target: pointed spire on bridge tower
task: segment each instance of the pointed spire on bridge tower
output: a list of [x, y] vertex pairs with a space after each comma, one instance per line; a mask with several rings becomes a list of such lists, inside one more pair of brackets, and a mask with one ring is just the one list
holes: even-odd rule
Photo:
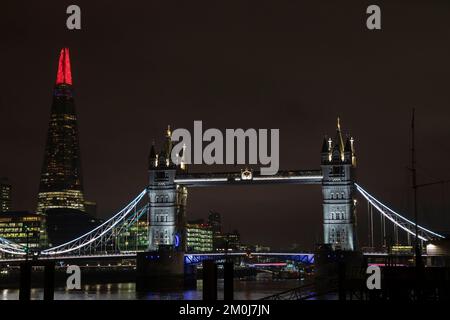
[[183, 147], [181, 152], [180, 155], [181, 160], [180, 161], [180, 169], [185, 171], [186, 169], [187, 171], [186, 156], [186, 144], [183, 144]]
[[344, 151], [347, 152], [352, 152], [352, 148], [351, 141], [349, 135], [348, 137], [347, 135], [346, 140]]
[[172, 145], [172, 133], [170, 125], [168, 125], [165, 136], [166, 140], [162, 149], [160, 153], [159, 159], [160, 165], [165, 165], [168, 167], [172, 165], [173, 165], [173, 163], [171, 159]]
[[352, 162], [352, 146], [351, 141], [349, 136], [347, 134], [344, 150], [344, 161], [347, 162]]
[[327, 136], [324, 136], [321, 152], [323, 153], [327, 153], [329, 152], [329, 148]]
[[335, 146], [339, 146], [337, 148], [339, 149], [341, 160], [344, 161], [344, 155], [345, 147], [342, 135], [341, 127], [340, 122], [340, 118], [338, 115], [337, 120], [337, 129], [335, 141]]
[[330, 154], [331, 146], [330, 139], [325, 135], [324, 137], [322, 146], [321, 151], [321, 157], [322, 163], [326, 163], [326, 162], [330, 161]]
[[352, 137], [350, 137], [350, 143], [352, 154], [352, 164], [355, 168], [356, 166], [356, 155], [354, 145], [354, 138]]
[[152, 140], [152, 143], [149, 156], [149, 168], [156, 167], [157, 167], [158, 163], [158, 156], [155, 149], [155, 140]]

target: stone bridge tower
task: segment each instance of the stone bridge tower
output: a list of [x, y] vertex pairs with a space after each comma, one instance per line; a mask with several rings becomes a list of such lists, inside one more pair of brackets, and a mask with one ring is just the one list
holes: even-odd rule
[[149, 157], [149, 184], [147, 189], [149, 198], [149, 220], [150, 226], [148, 236], [148, 248], [146, 252], [138, 252], [136, 260], [136, 290], [144, 292], [151, 290], [177, 290], [185, 286], [185, 276], [186, 270], [184, 262], [184, 254], [186, 246], [185, 233], [185, 212], [187, 193], [186, 187], [176, 185], [176, 173], [184, 167], [175, 163], [171, 160], [172, 144], [170, 126], [166, 133], [166, 141], [160, 153], [156, 152], [154, 144], [152, 145]]
[[324, 243], [329, 244], [335, 249], [339, 249], [349, 251], [355, 250], [357, 245], [355, 228], [356, 224], [356, 210], [355, 187], [354, 188], [355, 177], [356, 159], [352, 137], [347, 136], [344, 141], [341, 130], [339, 118], [337, 120], [337, 130], [336, 137], [333, 139], [325, 137], [323, 143], [321, 154], [321, 165], [323, 177], [322, 183], [323, 205]]
[[180, 166], [172, 162], [171, 158], [172, 144], [170, 127], [168, 127], [166, 134], [166, 140], [164, 146], [159, 154], [156, 153], [155, 146], [152, 145], [149, 157], [149, 183], [148, 190], [150, 210], [150, 216], [149, 221], [150, 225], [149, 232], [149, 251], [155, 251], [163, 247], [171, 247], [177, 251], [185, 251], [186, 242], [185, 231], [185, 212], [187, 196], [187, 188], [176, 184], [175, 179], [177, 171], [186, 166]]

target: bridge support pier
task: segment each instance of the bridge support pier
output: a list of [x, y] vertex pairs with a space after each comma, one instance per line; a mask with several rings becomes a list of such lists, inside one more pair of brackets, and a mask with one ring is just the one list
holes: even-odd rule
[[203, 275], [203, 300], [208, 301], [217, 301], [217, 266], [214, 260], [206, 260], [202, 262], [203, 271], [202, 269]]
[[31, 296], [31, 273], [32, 267], [30, 262], [28, 261], [27, 261], [20, 264], [20, 283], [19, 296], [19, 300], [27, 301], [30, 300]]
[[31, 284], [32, 266], [44, 266], [44, 300], [54, 300], [55, 280], [55, 263], [52, 261], [48, 261], [41, 263], [34, 261], [26, 261], [20, 264], [20, 279], [19, 300], [27, 301], [31, 299]]
[[137, 253], [136, 268], [137, 273], [136, 282], [136, 291], [143, 292], [150, 290], [167, 290], [180, 289], [184, 288], [184, 252], [168, 250], [157, 250], [159, 251], [141, 252]]
[[234, 300], [234, 265], [232, 261], [228, 261], [224, 263], [224, 300], [228, 300], [229, 301]]
[[44, 269], [44, 300], [51, 301], [49, 300], [54, 300], [55, 282], [55, 264], [52, 260], [51, 262], [46, 262]]
[[365, 272], [367, 264], [361, 252], [355, 251], [333, 250], [332, 245], [322, 245], [315, 251], [316, 279], [315, 280], [316, 292], [324, 294], [325, 292], [336, 290], [339, 300], [345, 300], [350, 292], [357, 292], [360, 288], [359, 284], [366, 276]]
[[197, 287], [197, 266], [195, 265], [191, 265], [185, 264], [184, 267], [184, 287], [187, 289], [196, 289]]
[[337, 263], [338, 279], [338, 300], [342, 301], [346, 300], [346, 289], [345, 285], [346, 273], [346, 268], [345, 261], [340, 261]]

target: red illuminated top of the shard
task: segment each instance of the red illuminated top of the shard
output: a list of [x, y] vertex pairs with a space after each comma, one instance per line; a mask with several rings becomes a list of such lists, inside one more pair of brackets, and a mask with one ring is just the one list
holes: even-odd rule
[[62, 48], [60, 54], [58, 68], [56, 83], [57, 85], [59, 84], [63, 84], [72, 85], [71, 67], [70, 64], [69, 49], [67, 48]]

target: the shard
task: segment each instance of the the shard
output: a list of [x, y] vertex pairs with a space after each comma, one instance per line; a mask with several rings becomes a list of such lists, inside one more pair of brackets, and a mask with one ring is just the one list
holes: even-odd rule
[[38, 198], [37, 212], [41, 213], [45, 213], [47, 209], [60, 208], [67, 208], [85, 211], [81, 166], [77, 121], [73, 95], [71, 67], [68, 48], [62, 48], [60, 54], [56, 82], [53, 94], [53, 99], [46, 144], [43, 164], [41, 174]]

